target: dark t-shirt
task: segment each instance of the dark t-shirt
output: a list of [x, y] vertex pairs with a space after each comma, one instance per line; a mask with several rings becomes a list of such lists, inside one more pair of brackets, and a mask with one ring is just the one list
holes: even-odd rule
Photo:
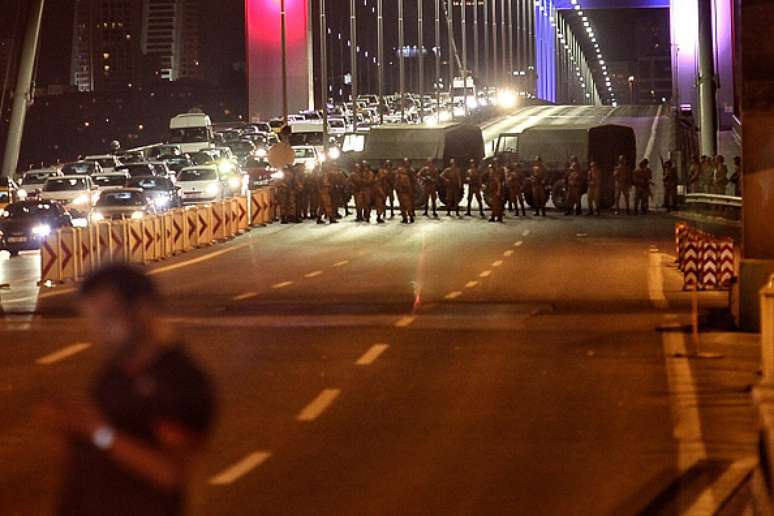
[[[211, 424], [214, 408], [214, 396], [207, 376], [180, 347], [172, 347], [163, 351], [150, 366], [138, 375], [130, 375], [117, 363], [109, 363], [96, 382], [92, 395], [95, 402], [108, 422], [118, 432], [127, 434], [151, 446], [159, 445], [154, 428], [159, 424], [172, 424], [181, 429], [203, 437]], [[181, 491], [164, 491], [113, 461], [107, 453], [99, 450], [89, 441], [78, 440], [73, 442], [58, 514], [62, 516], [120, 515], [175, 516], [183, 513], [183, 497]]]

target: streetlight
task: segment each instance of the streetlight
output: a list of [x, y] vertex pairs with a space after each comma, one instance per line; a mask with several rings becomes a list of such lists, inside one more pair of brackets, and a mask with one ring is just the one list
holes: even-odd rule
[[630, 96], [630, 104], [634, 104], [634, 86], [635, 78], [632, 74], [632, 76], [629, 76], [628, 80]]

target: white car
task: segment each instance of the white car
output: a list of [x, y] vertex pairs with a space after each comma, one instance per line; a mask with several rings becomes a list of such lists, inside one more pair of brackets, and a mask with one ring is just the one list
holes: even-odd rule
[[320, 161], [319, 155], [315, 146], [294, 146], [292, 148], [295, 156], [294, 165], [303, 165], [306, 171], [310, 171], [315, 169], [319, 165]]
[[219, 171], [217, 166], [199, 166], [185, 168], [180, 171], [177, 177], [176, 185], [181, 189], [180, 192], [184, 204], [188, 204], [209, 202], [213, 202], [222, 200], [224, 195], [224, 190]]
[[19, 179], [19, 183], [22, 191], [26, 192], [21, 196], [27, 196], [29, 197], [37, 195], [38, 192], [42, 190], [47, 179], [51, 177], [62, 177], [64, 174], [58, 169], [50, 168], [52, 169], [39, 169], [29, 170], [23, 173]]
[[63, 177], [54, 177], [47, 179], [42, 191], [39, 196], [41, 200], [52, 200], [61, 202], [74, 218], [86, 217], [99, 196], [99, 191], [92, 181], [91, 176], [67, 176]]
[[98, 163], [101, 165], [103, 173], [109, 173], [113, 172], [116, 168], [122, 164], [118, 158], [114, 155], [93, 155], [91, 156], [86, 156], [83, 161], [86, 161]]
[[347, 131], [347, 125], [344, 119], [340, 118], [332, 118], [328, 120], [328, 132], [331, 136], [340, 137], [344, 135]]
[[101, 193], [107, 190], [121, 189], [125, 187], [130, 177], [129, 173], [125, 171], [121, 172], [117, 172], [106, 174], [101, 174], [92, 176], [92, 181]]

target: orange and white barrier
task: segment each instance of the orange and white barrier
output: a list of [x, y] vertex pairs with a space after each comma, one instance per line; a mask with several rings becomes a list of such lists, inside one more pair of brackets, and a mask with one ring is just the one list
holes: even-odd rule
[[125, 262], [130, 261], [129, 223], [125, 221], [121, 221], [119, 222], [110, 222], [110, 229], [111, 237], [110, 239], [111, 251], [110, 255], [112, 260], [118, 262]]
[[212, 204], [212, 239], [216, 241], [222, 241], [226, 239], [227, 235], [226, 233], [228, 224], [227, 219], [227, 206], [225, 202], [217, 202]]
[[145, 253], [144, 224], [142, 220], [132, 220], [127, 222], [128, 236], [127, 242], [128, 248], [128, 254], [127, 261], [134, 263], [145, 263]]
[[58, 231], [59, 235], [59, 249], [60, 281], [74, 281], [78, 279], [79, 275], [79, 259], [78, 255], [80, 250], [80, 231], [76, 228], [62, 228]]
[[112, 240], [111, 223], [108, 221], [99, 221], [94, 225], [95, 241], [95, 254], [96, 264], [99, 266], [112, 262]]
[[211, 245], [213, 242], [212, 225], [213, 221], [212, 206], [208, 204], [209, 205], [201, 205], [196, 208], [198, 222], [197, 223], [197, 229], [198, 233], [197, 240], [197, 245], [200, 247]]
[[77, 228], [79, 241], [78, 250], [76, 254], [77, 266], [77, 276], [82, 277], [88, 274], [99, 265], [96, 255], [96, 248], [95, 225], [90, 225], [84, 228]]
[[717, 238], [712, 235], [683, 223], [678, 223], [675, 229], [675, 239], [678, 268], [683, 272], [683, 290], [690, 290], [696, 289], [701, 290], [730, 289], [735, 273], [735, 249], [733, 240], [728, 238]]

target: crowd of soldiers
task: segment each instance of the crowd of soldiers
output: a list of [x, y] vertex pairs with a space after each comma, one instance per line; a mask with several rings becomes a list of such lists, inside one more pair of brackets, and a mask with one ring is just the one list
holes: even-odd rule
[[729, 170], [722, 155], [712, 157], [704, 155], [700, 157], [694, 157], [689, 168], [688, 181], [688, 192], [695, 193], [729, 194], [729, 184], [734, 196], [742, 196], [742, 169], [740, 156], [733, 159], [734, 167], [733, 173], [729, 176]]
[[[527, 216], [526, 194], [530, 196], [535, 216], [545, 216], [549, 192], [549, 175], [540, 157], [536, 157], [528, 172], [519, 162], [497, 158], [488, 162], [471, 160], [463, 166], [452, 158], [446, 168], [439, 168], [434, 160], [428, 160], [417, 171], [407, 158], [397, 164], [388, 161], [375, 170], [367, 162], [356, 163], [349, 175], [332, 163], [325, 163], [309, 173], [302, 167], [288, 167], [276, 184], [281, 223], [295, 223], [314, 218], [320, 224], [337, 222], [343, 209], [345, 217], [350, 214], [349, 202], [354, 196], [356, 221], [370, 223], [375, 213], [377, 223], [385, 224], [388, 208], [392, 219], [398, 209], [403, 224], [415, 223], [417, 205], [423, 206], [425, 217], [438, 218], [439, 200], [441, 194], [447, 216], [462, 217], [460, 205], [466, 207], [465, 216], [472, 216], [473, 200], [481, 218], [486, 218], [484, 204], [490, 207], [489, 222], [502, 222], [507, 209], [516, 216]], [[633, 171], [622, 155], [613, 172], [615, 187], [615, 213], [648, 213], [651, 198], [652, 172], [646, 158]], [[597, 163], [592, 161], [584, 172], [577, 158], [571, 157], [565, 167], [564, 180], [567, 195], [565, 215], [581, 215], [583, 193], [587, 194], [588, 215], [600, 215], [600, 201], [603, 178]], [[677, 208], [677, 175], [671, 160], [661, 163], [664, 171], [665, 205], [668, 210]], [[631, 194], [634, 188], [633, 207]]]

